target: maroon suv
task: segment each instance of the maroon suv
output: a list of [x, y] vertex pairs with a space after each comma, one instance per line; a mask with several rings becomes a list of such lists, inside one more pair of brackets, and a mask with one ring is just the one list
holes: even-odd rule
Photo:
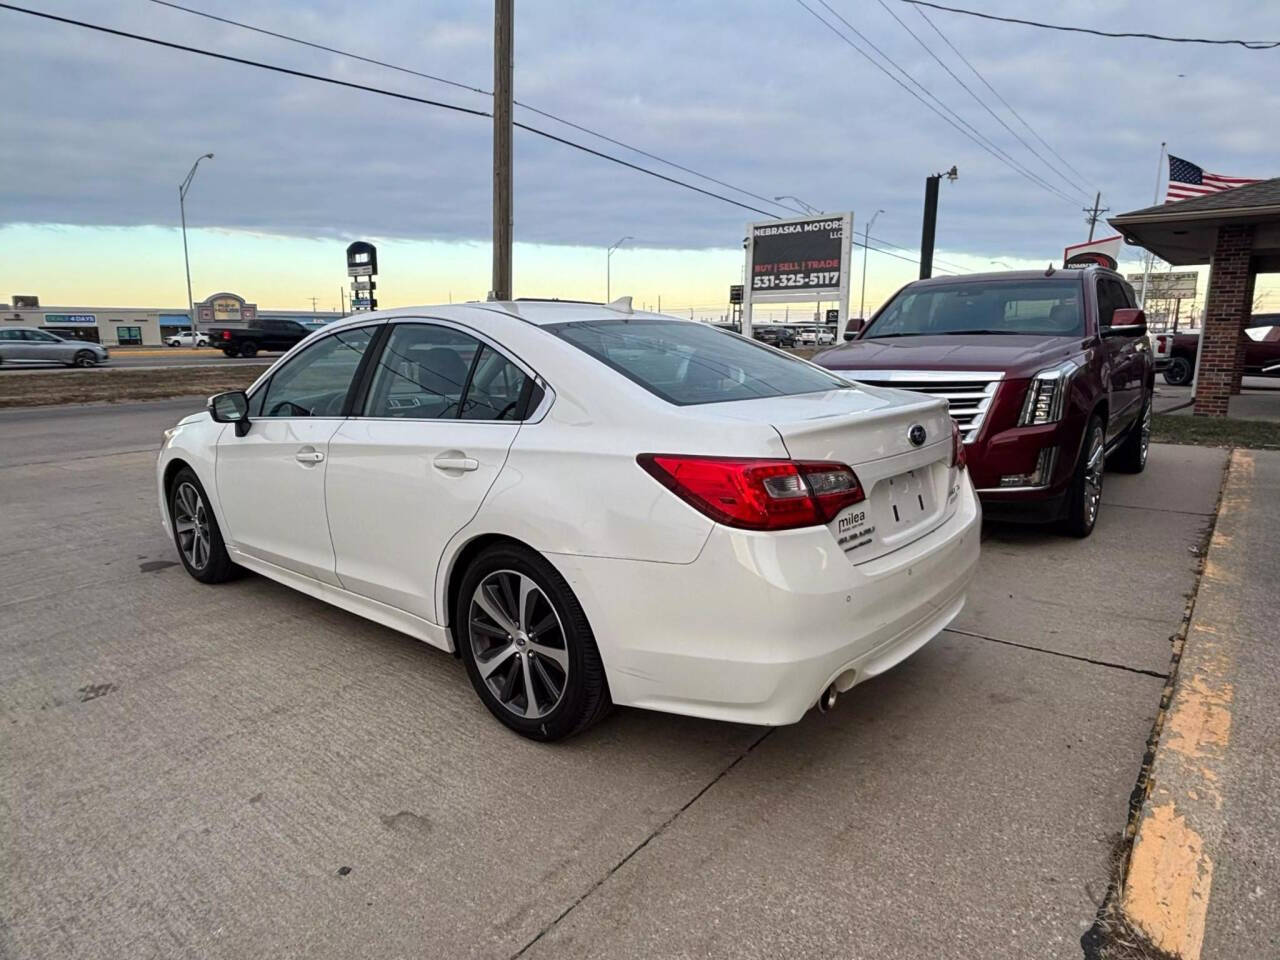
[[1137, 309], [1132, 288], [1118, 273], [1098, 267], [1075, 269], [981, 274], [916, 281], [899, 290], [846, 344], [817, 355], [816, 362], [865, 383], [917, 391], [949, 400], [951, 415], [963, 433], [969, 469], [988, 515], [1058, 521], [1075, 536], [1088, 536], [1096, 522], [1106, 459], [1116, 469], [1137, 473], [1146, 466], [1155, 373], [1143, 313]]

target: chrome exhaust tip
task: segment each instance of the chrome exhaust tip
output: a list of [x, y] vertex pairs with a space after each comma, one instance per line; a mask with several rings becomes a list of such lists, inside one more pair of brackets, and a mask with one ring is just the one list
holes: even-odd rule
[[820, 713], [826, 713], [835, 707], [838, 695], [838, 691], [835, 683], [832, 683], [820, 696], [817, 702], [817, 707]]

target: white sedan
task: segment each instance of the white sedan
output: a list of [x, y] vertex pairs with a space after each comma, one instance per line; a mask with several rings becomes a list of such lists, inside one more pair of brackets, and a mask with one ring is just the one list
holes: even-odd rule
[[246, 568], [459, 655], [481, 700], [504, 724], [533, 739], [552, 740], [583, 730], [616, 704], [757, 724], [784, 725], [906, 658], [942, 630], [961, 610], [979, 554], [980, 509], [945, 402], [917, 394], [855, 385], [803, 360], [709, 325], [608, 305], [515, 301], [403, 309], [366, 315], [319, 330], [284, 356], [246, 391], [223, 394], [167, 432], [156, 470], [163, 517], [188, 573], [204, 583], [224, 582]]
[[168, 347], [193, 346], [200, 347], [209, 345], [209, 339], [207, 335], [202, 333], [196, 334], [190, 331], [184, 331], [184, 332], [174, 335], [165, 338], [164, 342]]

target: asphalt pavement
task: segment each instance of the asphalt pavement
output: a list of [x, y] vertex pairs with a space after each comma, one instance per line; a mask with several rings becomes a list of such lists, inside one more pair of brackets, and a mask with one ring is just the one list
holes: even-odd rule
[[1043, 530], [988, 525], [978, 582], [956, 626], [892, 671], [842, 696], [835, 710], [774, 731], [622, 709], [584, 736], [554, 747], [520, 740], [487, 715], [455, 658], [259, 577], [208, 588], [188, 578], [159, 525], [152, 466], [161, 428], [200, 400], [3, 413], [0, 429], [0, 697], [6, 716], [0, 740], [0, 957], [610, 957], [1074, 958], [1102, 899], [1157, 706], [1202, 539], [1217, 497], [1226, 451], [1156, 446], [1144, 476], [1108, 475], [1099, 527], [1088, 541], [1065, 540]]

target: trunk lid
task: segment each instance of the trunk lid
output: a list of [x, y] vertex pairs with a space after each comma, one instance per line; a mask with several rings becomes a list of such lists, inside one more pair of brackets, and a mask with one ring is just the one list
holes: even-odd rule
[[[698, 406], [698, 414], [725, 419], [769, 422], [778, 433], [792, 459], [841, 462], [855, 469], [867, 499], [843, 511], [827, 526], [851, 562], [860, 563], [880, 557], [929, 533], [948, 518], [956, 507], [954, 471], [950, 467], [952, 426], [945, 401], [904, 391], [861, 386], [850, 389]], [[923, 443], [915, 444], [909, 436], [916, 425], [924, 429]]]

